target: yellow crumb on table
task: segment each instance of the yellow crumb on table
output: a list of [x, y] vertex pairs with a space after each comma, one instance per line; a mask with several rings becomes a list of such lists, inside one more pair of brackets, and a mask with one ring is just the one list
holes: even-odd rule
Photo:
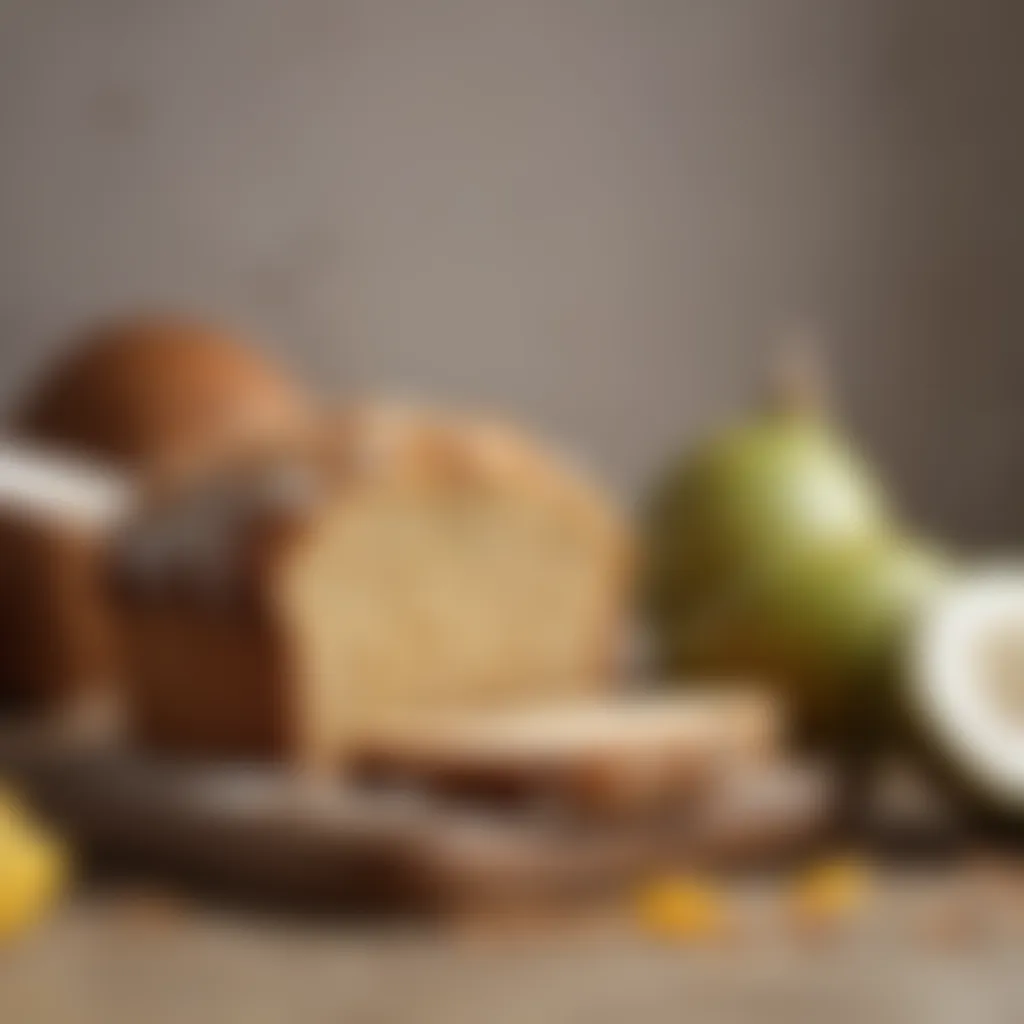
[[705, 879], [693, 876], [678, 875], [659, 878], [647, 883], [639, 892], [636, 906], [638, 921], [647, 933], [663, 940], [685, 942], [715, 941], [723, 938], [730, 932], [730, 917], [725, 898], [719, 889]]
[[817, 931], [834, 929], [853, 919], [863, 910], [869, 900], [871, 889], [870, 873], [865, 863], [853, 857], [837, 857], [814, 864], [797, 879], [791, 888], [789, 906], [795, 924], [805, 930]]

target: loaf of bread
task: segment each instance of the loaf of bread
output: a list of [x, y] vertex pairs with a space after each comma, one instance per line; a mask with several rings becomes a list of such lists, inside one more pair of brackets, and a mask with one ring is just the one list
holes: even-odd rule
[[115, 657], [114, 640], [98, 582], [102, 570], [103, 542], [132, 505], [133, 490], [128, 480], [118, 473], [29, 446], [7, 442], [0, 446], [0, 697], [0, 705], [9, 708], [51, 707], [110, 681]]
[[342, 760], [363, 730], [406, 716], [466, 707], [501, 707], [601, 688], [617, 658], [627, 598], [630, 556], [627, 531], [604, 494], [560, 459], [513, 430], [479, 418], [376, 404], [354, 410], [321, 430], [309, 445], [274, 447], [231, 468], [155, 494], [116, 547], [116, 590], [125, 628], [130, 716], [141, 742], [164, 751], [211, 756], [284, 757], [323, 766]]
[[[110, 506], [111, 478], [123, 473], [130, 479], [184, 472], [186, 467], [210, 464], [242, 448], [299, 428], [309, 414], [300, 390], [241, 341], [221, 329], [174, 318], [147, 317], [114, 322], [82, 337], [29, 395], [9, 430], [20, 446], [17, 463], [0, 483], [0, 702], [50, 707], [66, 696], [114, 676], [114, 632], [100, 582], [98, 560], [112, 517], [95, 511]], [[63, 453], [65, 458], [40, 457], [38, 452]]]

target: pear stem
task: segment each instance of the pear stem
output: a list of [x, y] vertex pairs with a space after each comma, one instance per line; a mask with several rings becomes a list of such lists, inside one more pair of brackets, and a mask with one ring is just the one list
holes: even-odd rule
[[766, 389], [766, 404], [770, 410], [788, 415], [805, 416], [820, 416], [826, 413], [830, 406], [830, 396], [821, 348], [807, 331], [793, 334], [779, 349], [769, 370]]

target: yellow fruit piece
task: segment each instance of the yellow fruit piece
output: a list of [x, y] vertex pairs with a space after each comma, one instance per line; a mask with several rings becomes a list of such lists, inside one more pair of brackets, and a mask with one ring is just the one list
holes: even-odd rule
[[68, 873], [68, 857], [61, 843], [49, 836], [15, 806], [16, 802], [1, 794], [0, 799], [0, 944], [12, 940], [42, 918], [62, 892]]
[[813, 865], [795, 884], [792, 893], [792, 909], [797, 923], [807, 927], [816, 928], [836, 926], [854, 917], [865, 905], [870, 894], [870, 876], [865, 864], [853, 858], [841, 857]]
[[724, 936], [728, 930], [728, 914], [724, 899], [719, 891], [706, 881], [695, 877], [680, 876], [658, 879], [647, 884], [638, 895], [637, 909], [640, 923], [650, 933], [662, 939], [693, 942], [718, 939]]

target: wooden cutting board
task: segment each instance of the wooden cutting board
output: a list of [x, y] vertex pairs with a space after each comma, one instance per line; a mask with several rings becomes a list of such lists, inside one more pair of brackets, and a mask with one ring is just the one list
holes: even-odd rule
[[609, 888], [679, 860], [753, 866], [797, 854], [821, 838], [828, 819], [827, 787], [820, 772], [791, 764], [761, 765], [755, 775], [724, 782], [678, 819], [625, 827], [571, 825], [534, 814], [496, 813], [407, 793], [369, 791], [300, 778], [278, 767], [181, 764], [154, 760], [118, 744], [87, 742], [47, 728], [0, 723], [0, 776], [12, 781], [42, 813], [86, 852], [119, 865], [263, 901], [311, 904], [323, 908], [412, 911], [475, 908], [506, 901], [566, 899]]

